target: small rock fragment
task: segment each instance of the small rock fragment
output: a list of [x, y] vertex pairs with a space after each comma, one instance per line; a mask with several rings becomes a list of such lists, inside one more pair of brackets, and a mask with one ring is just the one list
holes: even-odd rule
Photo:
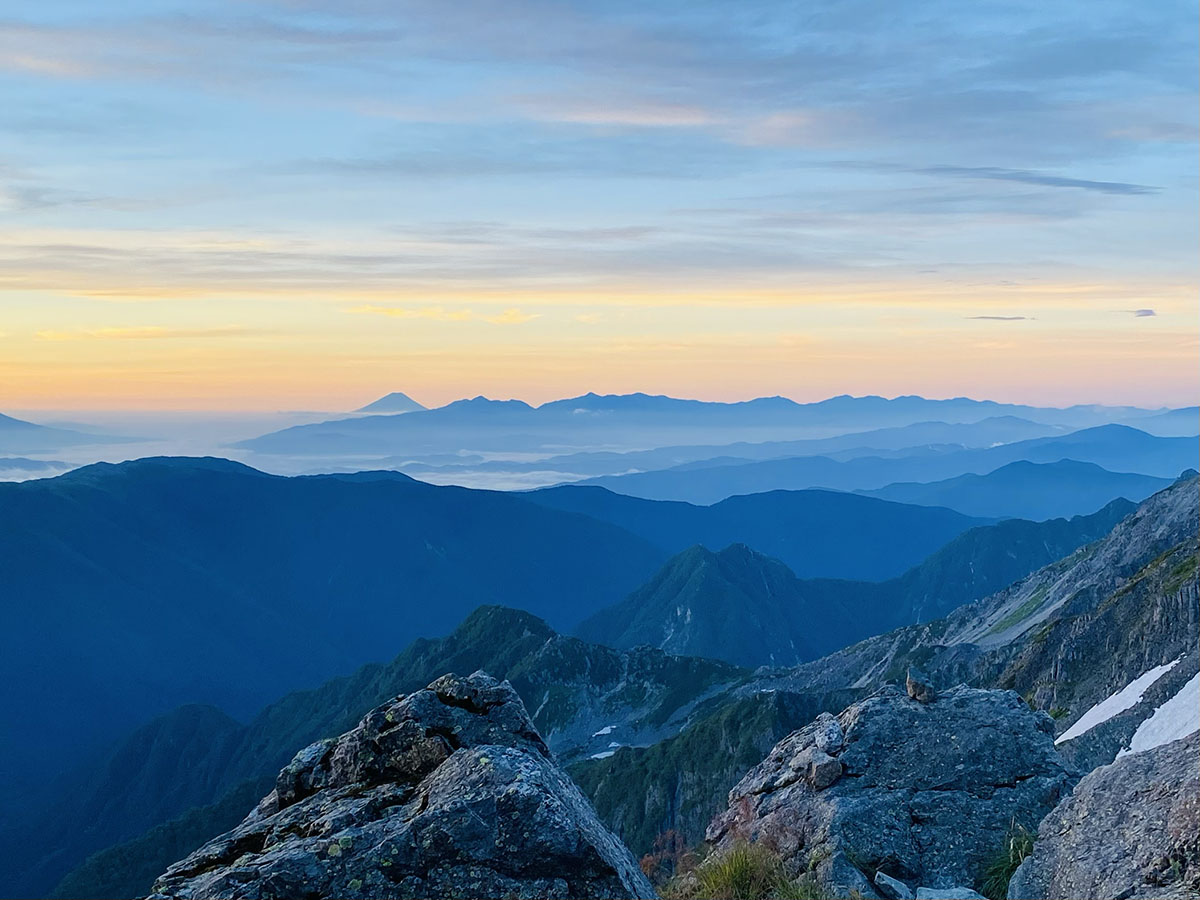
[[842, 749], [844, 742], [844, 735], [843, 730], [836, 717], [827, 712], [822, 712], [815, 721], [814, 746], [818, 749], [828, 754], [834, 755]]
[[916, 891], [916, 900], [988, 900], [983, 896], [971, 889], [962, 887], [938, 888], [918, 887]]
[[913, 900], [913, 892], [904, 882], [887, 875], [881, 871], [877, 871], [874, 880], [875, 885], [883, 896], [889, 900]]
[[832, 757], [820, 750], [814, 748], [808, 774], [808, 778], [814, 790], [820, 791], [834, 784], [841, 776], [843, 769], [841, 761]]

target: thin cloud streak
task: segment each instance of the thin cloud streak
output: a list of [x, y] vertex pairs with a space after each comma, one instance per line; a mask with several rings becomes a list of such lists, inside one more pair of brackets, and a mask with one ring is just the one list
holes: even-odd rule
[[451, 310], [440, 306], [433, 306], [417, 308], [373, 305], [362, 305], [348, 309], [353, 313], [370, 314], [403, 319], [426, 319], [443, 322], [484, 322], [497, 325], [510, 325], [523, 324], [538, 318], [542, 314], [527, 314], [516, 308], [509, 308], [494, 314], [479, 314], [470, 309]]

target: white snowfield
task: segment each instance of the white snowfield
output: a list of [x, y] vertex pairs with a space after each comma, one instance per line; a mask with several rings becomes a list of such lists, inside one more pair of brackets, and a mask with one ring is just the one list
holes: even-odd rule
[[1121, 751], [1118, 757], [1145, 751], [1186, 737], [1200, 729], [1200, 672], [1189, 680], [1176, 694], [1155, 710], [1151, 716], [1141, 723], [1131, 740], [1130, 747]]
[[1160, 678], [1172, 669], [1181, 659], [1177, 659], [1169, 663], [1154, 667], [1114, 694], [1096, 704], [1086, 712], [1069, 728], [1054, 740], [1056, 745], [1080, 736], [1098, 725], [1131, 708], [1139, 702], [1146, 691]]

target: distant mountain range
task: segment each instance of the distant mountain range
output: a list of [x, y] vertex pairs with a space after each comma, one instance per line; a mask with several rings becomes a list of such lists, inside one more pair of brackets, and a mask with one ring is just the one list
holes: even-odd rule
[[1068, 428], [1031, 422], [1011, 416], [1000, 416], [969, 423], [920, 422], [909, 425], [855, 432], [822, 439], [680, 446], [634, 451], [588, 451], [551, 456], [531, 461], [466, 459], [424, 459], [422, 463], [413, 463], [397, 458], [387, 461], [409, 474], [438, 473], [447, 476], [457, 471], [484, 472], [555, 472], [585, 476], [657, 470], [690, 464], [704, 467], [778, 458], [819, 455], [842, 460], [862, 456], [882, 455], [882, 451], [917, 452], [930, 448], [949, 449], [980, 447], [1069, 432]]
[[[809, 437], [926, 422], [967, 423], [1008, 415], [1044, 425], [1081, 427], [1140, 418], [1163, 411], [1121, 407], [1083, 406], [1051, 409], [968, 399], [933, 400], [914, 396], [892, 398], [840, 396], [805, 405], [782, 397], [766, 397], [743, 402], [719, 403], [638, 394], [601, 396], [590, 394], [551, 402], [535, 407], [518, 400], [491, 400], [482, 396], [404, 415], [358, 417], [297, 426], [241, 442], [238, 447], [261, 453], [287, 455], [417, 455], [485, 447], [491, 450], [537, 450], [553, 444], [581, 446], [621, 443], [626, 449], [684, 443], [707, 443], [719, 435], [721, 442]], [[593, 436], [603, 433], [607, 439], [599, 441]]]
[[882, 582], [797, 578], [783, 563], [737, 543], [717, 552], [695, 546], [673, 557], [650, 580], [623, 601], [596, 613], [579, 626], [576, 633], [585, 639], [616, 647], [651, 646], [673, 653], [721, 659], [748, 667], [793, 665], [823, 656], [879, 630], [938, 617], [965, 603], [982, 598], [1100, 537], [1136, 508], [1134, 503], [1118, 499], [1093, 515], [1039, 522], [1012, 520], [970, 529], [899, 577]]
[[68, 429], [45, 426], [0, 414], [0, 453], [51, 453], [71, 447], [121, 442], [122, 438], [85, 433]]
[[[709, 466], [684, 465], [665, 470], [594, 478], [579, 483], [603, 486], [619, 493], [655, 499], [713, 503], [726, 497], [777, 489], [830, 488], [844, 490], [875, 490], [899, 482], [930, 482], [967, 474], [986, 474], [1008, 464], [1021, 461], [1051, 463], [1066, 460], [1095, 464], [1116, 473], [1133, 473], [1172, 479], [1195, 463], [1200, 445], [1196, 438], [1157, 437], [1124, 425], [1103, 425], [1066, 434], [1014, 442], [992, 447], [893, 457], [863, 456], [841, 461], [821, 456], [776, 459]], [[1030, 517], [1032, 513], [1014, 509], [1010, 514]], [[1104, 503], [1119, 493], [1099, 500]]]
[[1012, 462], [985, 475], [968, 474], [932, 483], [897, 483], [877, 490], [860, 492], [868, 495], [912, 504], [948, 507], [970, 515], [997, 517], [1020, 517], [1038, 520], [1089, 513], [1117, 496], [1137, 502], [1170, 485], [1173, 479], [1127, 473], [1114, 473], [1094, 464], [1064, 459], [1054, 463]]

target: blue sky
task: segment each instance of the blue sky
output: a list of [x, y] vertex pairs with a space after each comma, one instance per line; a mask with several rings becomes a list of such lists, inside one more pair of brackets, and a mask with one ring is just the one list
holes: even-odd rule
[[646, 389], [716, 398], [781, 393], [807, 399], [842, 392], [963, 394], [1032, 401], [1188, 402], [1196, 388], [1197, 14], [1193, 3], [807, 3], [263, 2], [26, 3], [0, 20], [0, 402], [10, 407], [302, 405], [341, 402], [398, 388], [439, 400], [481, 392], [537, 400], [588, 389]]

